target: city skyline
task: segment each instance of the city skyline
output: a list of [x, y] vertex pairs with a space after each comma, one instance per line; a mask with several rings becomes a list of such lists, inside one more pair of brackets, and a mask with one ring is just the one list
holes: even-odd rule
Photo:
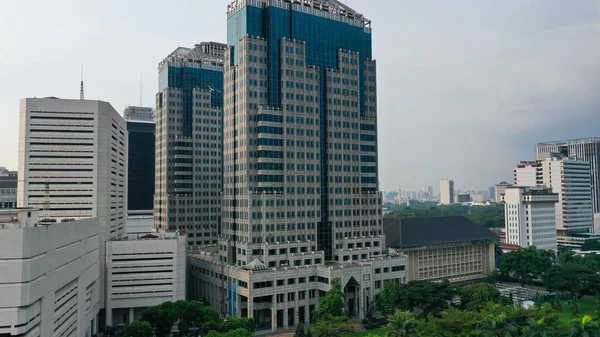
[[[378, 79], [380, 180], [382, 190], [415, 189], [430, 185], [444, 177], [453, 177], [463, 189], [485, 189], [503, 180], [510, 180], [511, 164], [523, 158], [535, 158], [535, 144], [547, 141], [595, 136], [600, 122], [594, 113], [600, 102], [596, 96], [600, 67], [595, 64], [600, 47], [589, 42], [599, 34], [598, 7], [593, 1], [582, 1], [572, 4], [538, 1], [510, 6], [461, 2], [431, 4], [379, 1], [370, 5], [368, 16], [377, 23], [373, 54], [383, 75]], [[139, 105], [140, 79], [143, 85], [142, 104], [152, 107], [158, 83], [156, 67], [167, 51], [205, 41], [226, 42], [224, 9], [228, 0], [220, 0], [209, 3], [189, 4], [185, 13], [176, 12], [177, 5], [158, 12], [151, 4], [139, 2], [94, 4], [86, 7], [73, 1], [54, 2], [51, 9], [47, 3], [11, 3], [3, 13], [29, 13], [28, 24], [0, 13], [0, 30], [12, 33], [1, 35], [6, 49], [0, 69], [7, 80], [0, 91], [0, 106], [5, 122], [0, 128], [5, 145], [0, 151], [1, 164], [13, 170], [17, 168], [17, 150], [18, 102], [21, 97], [43, 97], [78, 98], [80, 71], [83, 56], [86, 98], [107, 100], [120, 112], [126, 105]], [[385, 15], [390, 12], [411, 13], [405, 20], [394, 20]], [[43, 58], [30, 51], [33, 45], [46, 51]], [[30, 66], [24, 71], [17, 71], [12, 65], [25, 62]], [[157, 28], [144, 23], [159, 18], [164, 24]], [[365, 7], [362, 1], [350, 0], [346, 3], [352, 7]], [[193, 19], [198, 13], [207, 13], [200, 22]], [[539, 116], [545, 116], [544, 128], [539, 127]], [[51, 22], [55, 29], [46, 31], [43, 27]], [[402, 146], [417, 141], [418, 146]]]

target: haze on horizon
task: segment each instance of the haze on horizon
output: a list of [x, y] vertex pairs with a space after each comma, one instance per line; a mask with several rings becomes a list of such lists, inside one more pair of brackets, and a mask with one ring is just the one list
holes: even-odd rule
[[[513, 167], [518, 161], [535, 159], [535, 144], [543, 141], [600, 136], [600, 5], [594, 0], [562, 1], [557, 0], [505, 1], [437, 1], [347, 0], [347, 4], [373, 21], [374, 35], [374, 58], [378, 61], [379, 159], [381, 190], [420, 189], [428, 184], [439, 190], [439, 178], [455, 179], [457, 189], [486, 189], [502, 180], [511, 181]], [[203, 1], [177, 0], [168, 3], [156, 1], [107, 1], [95, 3], [70, 0], [52, 1], [31, 0], [8, 2], [0, 13], [0, 115], [3, 121], [0, 125], [0, 166], [17, 169], [19, 106], [20, 98], [53, 96], [78, 99], [81, 61], [83, 57], [86, 98], [109, 101], [119, 113], [128, 105], [140, 105], [140, 79], [142, 79], [143, 106], [153, 106], [158, 84], [157, 64], [179, 46], [191, 47], [202, 41], [226, 42], [226, 0]]]

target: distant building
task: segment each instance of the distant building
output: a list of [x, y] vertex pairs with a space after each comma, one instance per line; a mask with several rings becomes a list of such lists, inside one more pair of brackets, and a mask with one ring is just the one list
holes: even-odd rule
[[461, 282], [485, 278], [495, 269], [495, 256], [494, 243], [498, 238], [494, 233], [462, 216], [453, 216], [451, 217], [426, 217], [398, 219], [394, 218], [384, 218], [384, 231], [386, 239], [386, 245], [407, 256], [407, 281], [418, 280], [440, 281], [446, 279], [452, 282]]
[[556, 229], [561, 231], [578, 232], [591, 232], [593, 228], [592, 195], [589, 162], [582, 161], [564, 157], [560, 155], [543, 155], [541, 160], [533, 162], [521, 162], [514, 171], [515, 183], [520, 187], [540, 186], [552, 189], [553, 192], [558, 194], [559, 198], [556, 208]]
[[97, 217], [47, 225], [40, 225], [38, 218], [38, 210], [33, 208], [9, 209], [0, 210], [0, 283], [0, 336], [77, 336], [90, 337], [98, 333], [98, 317], [102, 290], [100, 285], [99, 250], [99, 242], [98, 237], [100, 228]]
[[106, 295], [107, 300], [106, 315], [106, 324], [115, 327], [128, 325], [135, 320], [140, 320], [141, 316], [147, 307], [159, 305], [167, 301], [186, 300], [186, 258], [187, 238], [183, 236], [173, 236], [173, 233], [148, 234], [136, 240], [128, 240], [108, 241], [106, 245], [107, 256]]
[[460, 203], [467, 203], [471, 201], [471, 195], [469, 194], [458, 194], [457, 197], [457, 202]]
[[548, 189], [537, 187], [508, 187], [501, 200], [505, 207], [505, 228], [506, 236], [505, 243], [517, 245], [522, 247], [535, 246], [540, 249], [557, 251], [556, 221], [555, 214], [555, 206], [559, 199], [559, 195]]
[[445, 179], [440, 181], [440, 204], [445, 205], [449, 205], [454, 203], [455, 202], [454, 195], [454, 181]]
[[496, 198], [496, 187], [494, 186], [488, 188], [488, 196], [489, 200], [493, 201], [497, 201]]
[[131, 120], [126, 120], [128, 133], [128, 150], [127, 199], [127, 211], [152, 211], [155, 183], [155, 121]]
[[502, 200], [502, 194], [504, 194], [507, 187], [513, 186], [505, 182], [501, 182], [495, 186], [495, 198], [497, 202], [498, 202]]
[[11, 209], [16, 208], [17, 204], [17, 175], [18, 177], [17, 171], [10, 171], [3, 167], [0, 167], [0, 209]]
[[600, 213], [600, 137], [595, 138], [575, 139], [563, 141], [559, 141], [540, 143], [537, 146], [538, 159], [541, 159], [549, 153], [558, 153], [576, 160], [585, 161], [590, 163], [590, 169], [593, 209], [593, 213]]
[[148, 107], [129, 106], [124, 109], [123, 114], [123, 118], [128, 121], [136, 121], [155, 122], [155, 112], [152, 108]]

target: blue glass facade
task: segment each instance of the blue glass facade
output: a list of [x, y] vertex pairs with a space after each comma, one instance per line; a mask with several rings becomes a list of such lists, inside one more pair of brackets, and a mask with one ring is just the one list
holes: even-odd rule
[[[340, 50], [358, 54], [358, 82], [356, 94], [351, 98], [359, 98], [356, 106], [359, 110], [353, 121], [358, 126], [357, 119], [372, 119], [360, 127], [375, 133], [376, 128], [372, 109], [369, 116], [367, 109], [367, 91], [374, 91], [367, 84], [367, 72], [374, 74], [374, 65], [369, 69], [366, 61], [372, 60], [372, 36], [369, 29], [302, 11], [300, 7], [285, 9], [274, 3], [261, 8], [252, 5], [249, 1], [244, 7], [240, 9], [228, 19], [228, 45], [233, 46], [232, 66], [240, 66], [240, 40], [246, 36], [259, 37], [266, 41], [267, 86], [266, 95], [269, 107], [286, 111], [294, 111], [294, 105], [282, 106], [283, 96], [283, 69], [287, 66], [282, 64], [282, 40], [302, 41], [305, 48], [305, 67], [318, 67], [319, 96], [318, 101], [318, 114], [320, 122], [319, 137], [320, 183], [321, 215], [317, 230], [318, 249], [324, 251], [328, 260], [332, 259], [333, 243], [333, 227], [332, 220], [335, 214], [339, 218], [343, 211], [330, 209], [330, 200], [331, 180], [336, 184], [343, 180], [341, 176], [330, 177], [330, 160], [340, 161], [341, 155], [331, 153], [331, 142], [335, 142], [328, 133], [328, 121], [332, 113], [328, 110], [327, 88], [334, 83], [328, 83], [328, 69], [341, 70]], [[378, 181], [373, 175], [377, 173], [377, 161], [376, 136], [369, 134], [361, 135], [360, 142], [371, 142], [373, 145], [364, 145], [360, 150], [372, 152], [373, 156], [363, 156], [366, 162], [363, 172], [371, 176], [365, 177], [353, 177], [351, 182], [371, 184], [361, 192], [375, 192]], [[278, 140], [260, 138], [258, 145], [281, 146]], [[258, 179], [266, 179], [270, 182], [277, 182], [284, 177], [269, 175]], [[342, 107], [338, 99], [337, 105], [349, 116], [349, 110]], [[304, 112], [304, 106], [296, 104], [296, 111]], [[275, 133], [274, 130], [262, 130], [263, 133]], [[337, 187], [335, 193], [339, 195], [342, 188]], [[281, 3], [284, 7], [290, 5]], [[345, 65], [346, 69], [353, 67]], [[371, 82], [375, 81], [372, 75]]]
[[168, 65], [159, 72], [159, 92], [161, 92], [166, 88], [175, 88], [183, 90], [183, 106], [185, 125], [184, 135], [192, 138], [193, 98], [193, 90], [197, 89], [211, 92], [212, 105], [222, 107], [223, 105], [223, 71], [191, 67], [187, 66], [183, 67], [179, 67]]
[[155, 124], [147, 122], [127, 121], [128, 139], [128, 157], [127, 210], [152, 210], [155, 185]]

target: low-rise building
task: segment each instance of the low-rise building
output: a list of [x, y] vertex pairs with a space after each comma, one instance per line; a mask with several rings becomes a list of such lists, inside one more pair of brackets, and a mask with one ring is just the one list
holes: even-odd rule
[[384, 218], [384, 230], [386, 238], [386, 245], [394, 249], [401, 254], [406, 256], [407, 276], [407, 281], [420, 280], [438, 281], [447, 279], [451, 282], [462, 282], [485, 278], [492, 272], [495, 266], [495, 254], [494, 243], [498, 238], [494, 233], [462, 216], [452, 216], [448, 217], [426, 217], [398, 219], [394, 218]]
[[[406, 257], [392, 251], [386, 251], [386, 255], [364, 260], [359, 259], [360, 254], [371, 248], [356, 248], [348, 251], [357, 258], [344, 262], [322, 262], [323, 252], [310, 251], [284, 254], [289, 260], [289, 267], [270, 268], [258, 259], [244, 266], [227, 265], [219, 261], [217, 246], [205, 248], [189, 255], [189, 298], [193, 300], [202, 300], [216, 308], [225, 307], [228, 316], [253, 317], [259, 330], [277, 331], [292, 328], [299, 324], [310, 324], [312, 313], [318, 306], [318, 298], [325, 296], [333, 279], [339, 278], [344, 292], [346, 309], [350, 316], [362, 319], [378, 293], [382, 290], [384, 281], [390, 280], [400, 283], [406, 283]], [[266, 245], [265, 253], [272, 251], [279, 255], [280, 244]]]
[[90, 337], [97, 333], [98, 315], [100, 309], [99, 254], [99, 241], [98, 237], [100, 228], [97, 217], [48, 225], [40, 225], [38, 221], [38, 210], [31, 208], [0, 210], [0, 336], [38, 336], [42, 337], [61, 336], [81, 336]]
[[17, 171], [10, 171], [3, 167], [0, 167], [0, 209], [12, 209], [16, 207], [17, 198], [17, 194], [16, 192], [18, 183], [17, 182]]
[[175, 236], [171, 233], [161, 233], [159, 234], [149, 234], [138, 239], [111, 240], [106, 242], [107, 279], [106, 284], [106, 324], [115, 327], [127, 325], [135, 320], [139, 320], [147, 307], [159, 305], [167, 301], [186, 300], [186, 253], [187, 245], [185, 236]]

